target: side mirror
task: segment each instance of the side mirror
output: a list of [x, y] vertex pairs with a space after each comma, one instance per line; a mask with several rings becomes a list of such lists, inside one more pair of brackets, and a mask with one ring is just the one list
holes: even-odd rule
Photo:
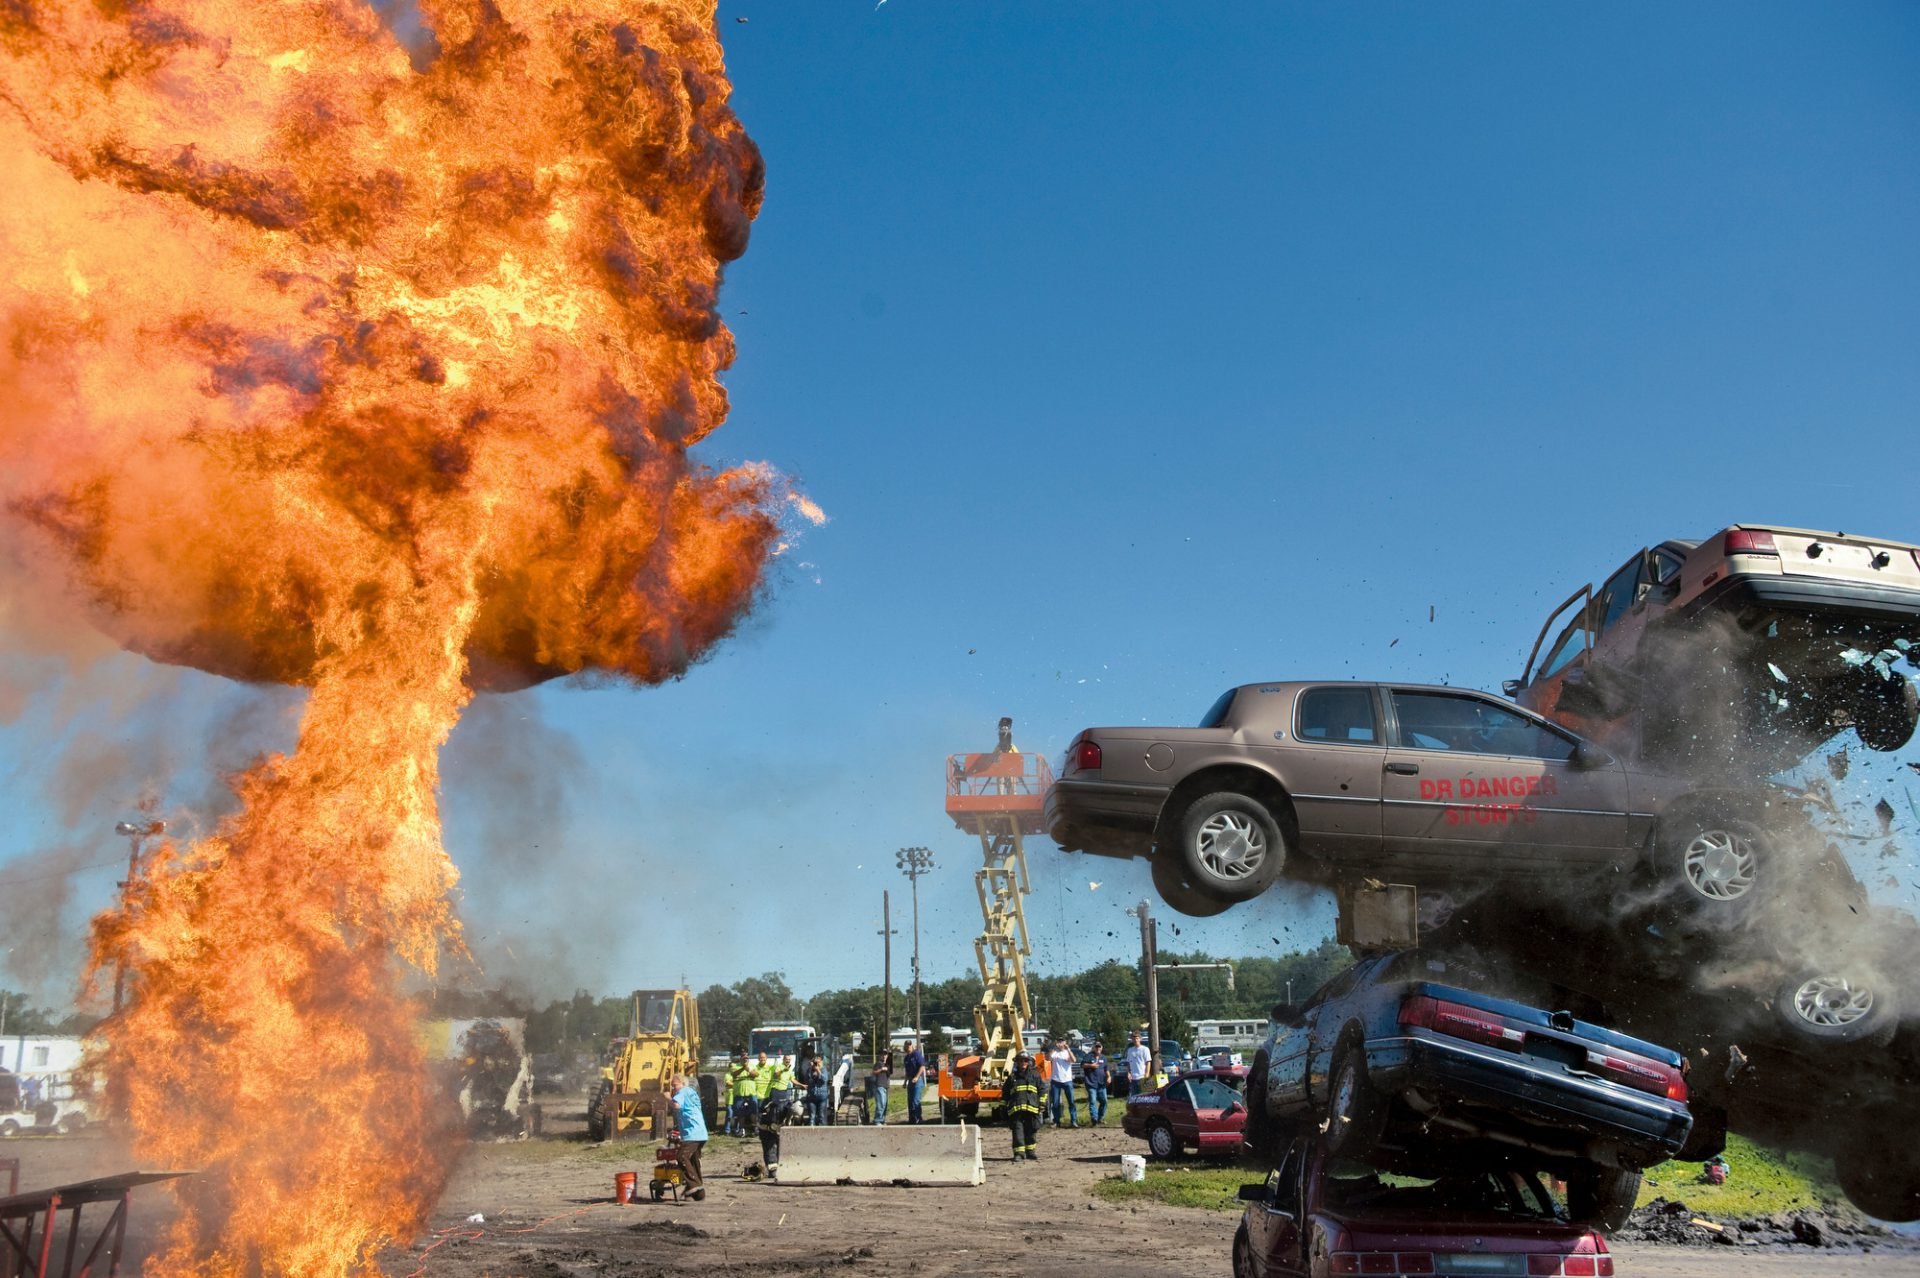
[[1606, 751], [1588, 741], [1581, 741], [1576, 746], [1570, 758], [1571, 765], [1578, 770], [1593, 770], [1610, 766], [1614, 761], [1613, 757]]
[[1285, 1026], [1291, 1026], [1299, 1024], [1301, 1019], [1301, 1008], [1297, 1005], [1282, 1002], [1273, 1006], [1271, 1013], [1271, 1018], [1275, 1023]]
[[1515, 698], [1522, 689], [1524, 685], [1520, 679], [1509, 679], [1503, 681], [1501, 685], [1504, 695], [1510, 698]]
[[1267, 1197], [1267, 1186], [1264, 1182], [1239, 1185], [1236, 1196], [1239, 1201], [1248, 1202], [1264, 1202]]

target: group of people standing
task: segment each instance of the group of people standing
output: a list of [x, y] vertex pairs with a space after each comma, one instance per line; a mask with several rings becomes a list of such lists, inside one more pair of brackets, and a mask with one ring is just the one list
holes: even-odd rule
[[1003, 1099], [1010, 1117], [1014, 1160], [1037, 1159], [1037, 1134], [1043, 1115], [1050, 1116], [1053, 1126], [1081, 1126], [1076, 1106], [1075, 1081], [1085, 1087], [1088, 1126], [1103, 1124], [1110, 1090], [1117, 1085], [1123, 1098], [1154, 1087], [1151, 1051], [1141, 1043], [1140, 1033], [1132, 1032], [1117, 1069], [1108, 1061], [1102, 1044], [1096, 1040], [1084, 1062], [1078, 1059], [1065, 1039], [1056, 1038], [1048, 1055], [1049, 1068], [1043, 1105], [1042, 1081], [1033, 1055], [1023, 1051], [1015, 1058], [1015, 1067], [1003, 1088]]
[[817, 1053], [800, 1059], [796, 1068], [781, 1057], [759, 1052], [756, 1059], [748, 1062], [744, 1049], [736, 1048], [722, 1084], [722, 1107], [727, 1117], [726, 1134], [742, 1137], [757, 1131], [763, 1119], [777, 1125], [793, 1117], [796, 1106], [806, 1125], [826, 1125], [830, 1119], [836, 1083], [843, 1089], [852, 1067], [849, 1060], [831, 1075]]

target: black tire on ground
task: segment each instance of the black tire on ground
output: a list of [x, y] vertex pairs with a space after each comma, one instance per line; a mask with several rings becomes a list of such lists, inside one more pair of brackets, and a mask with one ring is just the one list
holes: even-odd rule
[[1230, 908], [1234, 902], [1215, 898], [1193, 888], [1185, 880], [1181, 866], [1167, 853], [1156, 853], [1150, 860], [1150, 870], [1155, 891], [1170, 908], [1189, 917], [1212, 917]]
[[18, 1122], [11, 1118], [0, 1119], [0, 1139], [14, 1139], [20, 1136], [21, 1128]]
[[1153, 1157], [1161, 1159], [1174, 1159], [1180, 1152], [1180, 1144], [1170, 1124], [1163, 1119], [1149, 1120], [1146, 1130], [1146, 1138], [1149, 1151]]
[[1235, 1278], [1255, 1278], [1255, 1272], [1252, 1264], [1250, 1236], [1246, 1224], [1242, 1222], [1235, 1233], [1232, 1244], [1232, 1273]]
[[1727, 1112], [1719, 1106], [1697, 1103], [1690, 1107], [1693, 1117], [1693, 1124], [1687, 1139], [1673, 1156], [1673, 1161], [1685, 1163], [1703, 1162], [1724, 1152], [1727, 1138]]
[[1270, 1163], [1274, 1152], [1273, 1125], [1267, 1110], [1267, 1079], [1269, 1068], [1269, 1057], [1264, 1049], [1256, 1053], [1245, 1088], [1247, 1112], [1242, 1131], [1242, 1143], [1248, 1153], [1264, 1164]]
[[1911, 740], [1920, 721], [1920, 691], [1909, 678], [1897, 675], [1889, 679], [1874, 679], [1860, 694], [1852, 707], [1856, 734], [1867, 748], [1879, 752], [1889, 752], [1901, 749]]
[[56, 1123], [56, 1130], [62, 1134], [74, 1134], [84, 1129], [87, 1121], [85, 1116], [77, 1111], [73, 1111], [61, 1116]]
[[1868, 1136], [1864, 1132], [1836, 1157], [1836, 1178], [1854, 1205], [1871, 1216], [1887, 1221], [1904, 1222], [1920, 1219], [1920, 1159], [1898, 1139], [1888, 1140], [1889, 1134], [1901, 1130], [1902, 1124], [1895, 1122]]
[[1363, 1157], [1379, 1142], [1388, 1114], [1388, 1104], [1373, 1087], [1367, 1073], [1364, 1052], [1357, 1041], [1349, 1036], [1337, 1049], [1330, 1074], [1328, 1123], [1325, 1140], [1328, 1151], [1342, 1156]]
[[1777, 1022], [1789, 1036], [1805, 1045], [1881, 1047], [1891, 1041], [1899, 1026], [1899, 1010], [1894, 991], [1883, 982], [1868, 980], [1857, 973], [1850, 975], [1820, 972], [1802, 973], [1788, 979], [1778, 990], [1773, 1004]]
[[717, 1076], [710, 1074], [699, 1074], [697, 1084], [700, 1097], [704, 1123], [710, 1133], [717, 1132], [724, 1121], [720, 1111], [720, 1081]]
[[1275, 881], [1284, 866], [1287, 851], [1278, 822], [1263, 803], [1245, 794], [1223, 790], [1200, 797], [1189, 806], [1179, 822], [1177, 838], [1183, 877], [1192, 888], [1215, 899], [1232, 903], [1257, 897]]
[[587, 1131], [589, 1139], [597, 1142], [606, 1140], [610, 1134], [610, 1130], [608, 1098], [611, 1092], [611, 1082], [603, 1079], [601, 1084], [590, 1099], [587, 1110]]
[[1590, 1225], [1609, 1235], [1624, 1227], [1632, 1211], [1642, 1178], [1641, 1172], [1620, 1169], [1589, 1163], [1568, 1180], [1568, 1212], [1574, 1223]]
[[1774, 869], [1772, 844], [1765, 833], [1752, 823], [1714, 808], [1676, 812], [1664, 820], [1657, 841], [1657, 871], [1667, 896], [1694, 921], [1716, 928], [1734, 927], [1746, 920]]
[[940, 1103], [941, 1122], [947, 1124], [953, 1124], [961, 1121], [961, 1113], [959, 1103], [950, 1100], [942, 1099]]

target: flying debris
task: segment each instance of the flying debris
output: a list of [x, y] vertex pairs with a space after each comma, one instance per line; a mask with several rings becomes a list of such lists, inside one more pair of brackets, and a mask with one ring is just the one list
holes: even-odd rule
[[1088, 886], [1090, 891], [1098, 890], [1102, 883], [1098, 881], [1089, 881]]

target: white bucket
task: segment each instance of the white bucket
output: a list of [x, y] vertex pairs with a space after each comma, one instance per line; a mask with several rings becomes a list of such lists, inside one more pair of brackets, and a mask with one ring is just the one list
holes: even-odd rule
[[1135, 1154], [1123, 1154], [1120, 1159], [1122, 1180], [1129, 1182], [1140, 1182], [1145, 1180], [1145, 1157]]

